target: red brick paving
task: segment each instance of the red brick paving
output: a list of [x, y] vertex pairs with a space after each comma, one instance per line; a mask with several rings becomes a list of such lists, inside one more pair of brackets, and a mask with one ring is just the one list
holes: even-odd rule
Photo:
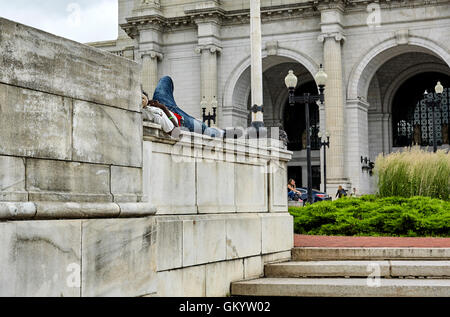
[[450, 248], [450, 238], [427, 238], [393, 237], [358, 237], [336, 236], [321, 236], [301, 235], [295, 234], [294, 241], [294, 246], [297, 247], [419, 247]]

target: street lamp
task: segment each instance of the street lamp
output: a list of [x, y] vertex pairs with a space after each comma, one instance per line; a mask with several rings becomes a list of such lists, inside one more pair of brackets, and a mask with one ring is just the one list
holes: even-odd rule
[[304, 93], [303, 96], [295, 96], [295, 89], [297, 85], [298, 80], [293, 71], [289, 70], [288, 74], [285, 79], [285, 83], [288, 89], [289, 93], [289, 102], [290, 106], [294, 106], [296, 104], [305, 104], [305, 112], [307, 143], [306, 150], [307, 148], [307, 161], [308, 183], [307, 187], [308, 189], [308, 196], [307, 200], [310, 205], [313, 201], [312, 194], [312, 179], [311, 156], [311, 134], [310, 127], [309, 108], [309, 104], [319, 101], [323, 104], [324, 100], [324, 94], [325, 84], [327, 80], [328, 76], [324, 71], [321, 64], [319, 71], [315, 76], [315, 80], [319, 90], [319, 95], [312, 95], [308, 93]]
[[[318, 134], [319, 139], [320, 137], [320, 148], [324, 147], [324, 190], [325, 194], [327, 192], [326, 181], [326, 150], [327, 146], [329, 149], [330, 141], [330, 134], [327, 130], [325, 134], [325, 136], [321, 131]], [[326, 141], [323, 141], [324, 137], [326, 137]]]
[[442, 96], [442, 95], [444, 88], [441, 84], [439, 80], [436, 86], [435, 85], [435, 89], [436, 97], [432, 94], [433, 93], [429, 94], [426, 89], [424, 93], [425, 101], [428, 107], [432, 106], [432, 112], [433, 134], [433, 152], [437, 152], [436, 130], [435, 117], [435, 108], [441, 104]]

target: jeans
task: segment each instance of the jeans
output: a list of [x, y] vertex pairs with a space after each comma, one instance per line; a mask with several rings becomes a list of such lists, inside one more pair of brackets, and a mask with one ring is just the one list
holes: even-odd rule
[[207, 135], [213, 137], [224, 137], [224, 131], [219, 129], [213, 128], [208, 127], [205, 123], [192, 117], [178, 107], [173, 96], [174, 86], [172, 79], [168, 76], [164, 76], [166, 77], [161, 78], [154, 92], [153, 99], [165, 105], [169, 110], [178, 114], [183, 117], [182, 121], [181, 126], [187, 128], [190, 132], [194, 132]]

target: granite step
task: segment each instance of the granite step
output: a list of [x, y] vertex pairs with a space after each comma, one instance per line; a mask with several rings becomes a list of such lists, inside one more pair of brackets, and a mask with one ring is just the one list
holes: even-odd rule
[[231, 288], [231, 294], [234, 296], [275, 296], [328, 297], [450, 297], [450, 279], [379, 279], [379, 285], [373, 280], [365, 278], [261, 278], [259, 279], [232, 283]]
[[420, 260], [412, 261], [407, 261], [296, 261], [283, 263], [271, 264], [265, 266], [265, 276], [269, 278], [285, 278], [308, 277], [366, 277], [374, 273], [382, 277], [391, 278], [414, 277], [441, 278], [450, 278], [450, 261], [424, 261]]
[[341, 247], [297, 247], [292, 250], [292, 261], [311, 261], [334, 260], [340, 261], [345, 260], [450, 260], [450, 248], [387, 248], [363, 247], [359, 248]]

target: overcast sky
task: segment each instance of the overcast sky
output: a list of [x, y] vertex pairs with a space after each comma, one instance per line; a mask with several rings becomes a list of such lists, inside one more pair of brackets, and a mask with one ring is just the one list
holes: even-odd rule
[[112, 40], [117, 38], [118, 21], [118, 0], [0, 0], [0, 16], [12, 20], [47, 31], [48, 32], [80, 42], [89, 42], [107, 40]]

